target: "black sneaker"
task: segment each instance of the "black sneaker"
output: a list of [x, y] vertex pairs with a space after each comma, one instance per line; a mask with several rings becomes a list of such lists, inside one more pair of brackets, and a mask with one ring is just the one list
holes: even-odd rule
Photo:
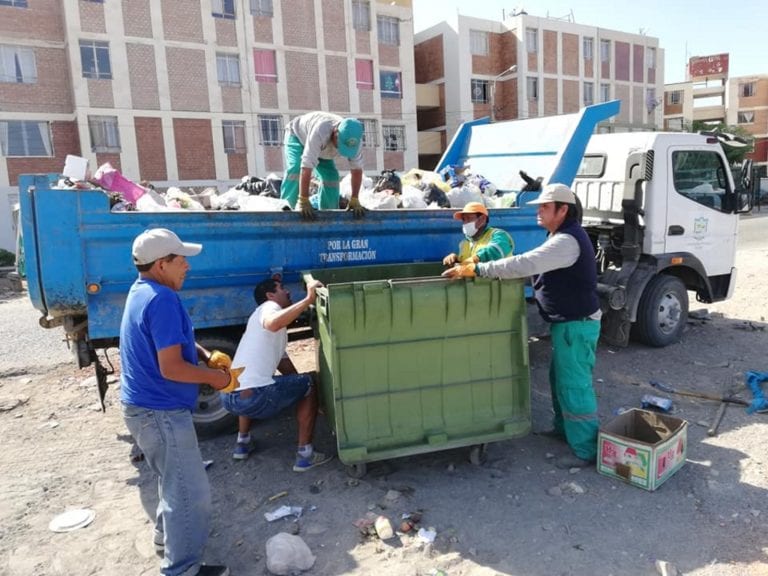
[[230, 571], [228, 567], [224, 565], [202, 565], [196, 576], [230, 576]]

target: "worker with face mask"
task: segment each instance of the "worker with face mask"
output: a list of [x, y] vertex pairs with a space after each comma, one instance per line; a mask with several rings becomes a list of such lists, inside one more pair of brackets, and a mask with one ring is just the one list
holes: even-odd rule
[[511, 237], [506, 231], [488, 226], [489, 218], [487, 209], [481, 202], [468, 202], [461, 211], [454, 213], [454, 218], [462, 221], [462, 228], [465, 238], [460, 242], [458, 254], [450, 253], [443, 260], [443, 264], [450, 267], [458, 263], [481, 262], [487, 262], [503, 258], [513, 253], [514, 243]]

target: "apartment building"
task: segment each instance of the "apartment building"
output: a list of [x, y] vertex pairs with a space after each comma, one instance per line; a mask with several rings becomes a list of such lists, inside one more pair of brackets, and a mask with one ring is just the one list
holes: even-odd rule
[[729, 77], [729, 53], [690, 58], [688, 65], [688, 80], [684, 82], [666, 85], [664, 89], [664, 130], [689, 130], [696, 121], [715, 124], [723, 123], [729, 126], [739, 126], [754, 137], [754, 151], [749, 155], [762, 178], [768, 176], [768, 75]]
[[539, 17], [519, 12], [502, 21], [493, 21], [458, 15], [453, 22], [442, 22], [417, 34], [415, 38], [416, 82], [434, 89], [417, 100], [419, 138], [428, 145], [420, 149], [422, 167], [432, 166], [461, 123], [485, 116], [500, 120], [535, 117], [574, 112], [586, 105], [616, 99], [621, 100], [621, 112], [603, 130], [656, 129], [661, 123], [660, 95], [663, 90], [663, 53], [657, 38], [579, 24], [569, 20]]
[[148, 180], [158, 185], [229, 185], [247, 174], [263, 176], [283, 171], [282, 144], [284, 126], [292, 117], [308, 111], [323, 110], [360, 118], [365, 125], [364, 150], [366, 171], [377, 173], [385, 168], [401, 170], [417, 164], [412, 3], [408, 0], [0, 0], [0, 232], [0, 246], [9, 249], [9, 210], [20, 173], [61, 172], [67, 154], [87, 157], [92, 169], [107, 161], [133, 180]]

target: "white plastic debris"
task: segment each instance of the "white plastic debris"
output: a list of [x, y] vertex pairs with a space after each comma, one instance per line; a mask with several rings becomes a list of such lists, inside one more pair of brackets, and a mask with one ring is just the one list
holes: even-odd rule
[[420, 528], [417, 534], [419, 539], [426, 543], [433, 543], [437, 535], [436, 531], [431, 529]]
[[293, 515], [298, 518], [301, 516], [303, 509], [299, 506], [293, 506], [283, 505], [271, 512], [266, 512], [264, 515], [267, 521], [271, 522], [284, 517]]

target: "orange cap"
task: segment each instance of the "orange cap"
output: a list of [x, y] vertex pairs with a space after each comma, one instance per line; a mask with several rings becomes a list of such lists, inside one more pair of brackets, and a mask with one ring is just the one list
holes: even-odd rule
[[461, 211], [455, 213], [453, 218], [459, 220], [462, 218], [462, 214], [469, 214], [478, 213], [483, 215], [488, 216], [488, 211], [484, 204], [477, 202], [468, 202]]

